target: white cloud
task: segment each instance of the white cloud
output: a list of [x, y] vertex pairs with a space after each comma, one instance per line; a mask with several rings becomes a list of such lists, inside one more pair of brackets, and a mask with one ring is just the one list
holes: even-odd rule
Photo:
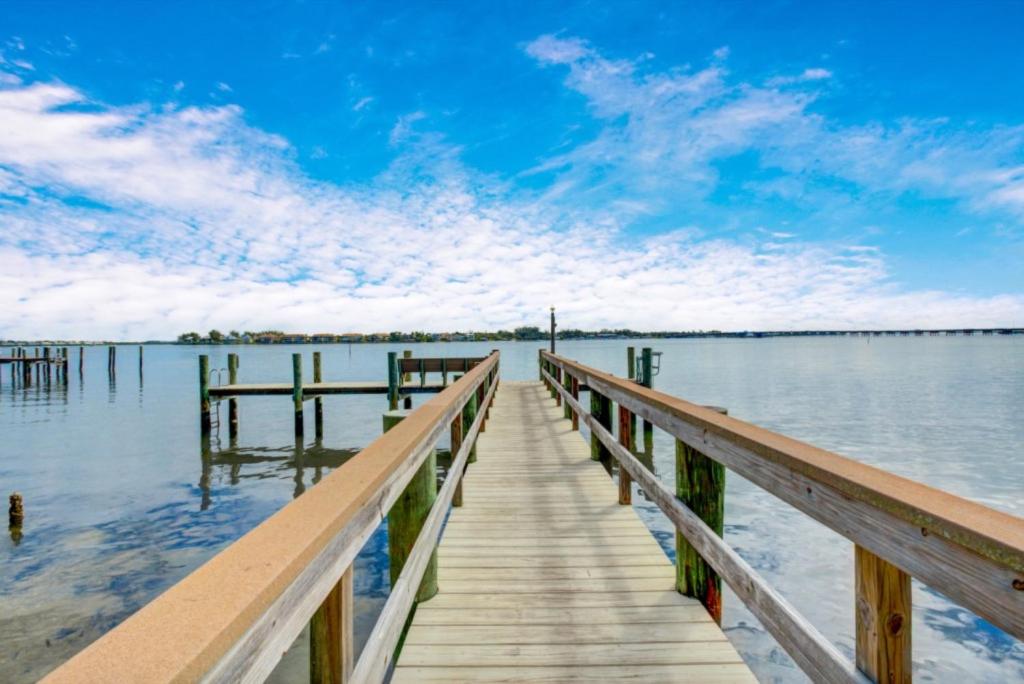
[[[694, 226], [639, 242], [623, 240], [615, 213], [572, 210], [514, 192], [461, 166], [454, 152], [427, 135], [409, 137], [409, 126], [426, 115], [414, 111], [396, 125], [403, 152], [376, 182], [360, 187], [340, 187], [304, 176], [287, 141], [248, 126], [239, 107], [165, 108], [100, 106], [65, 84], [37, 84], [0, 90], [0, 328], [6, 336], [159, 338], [210, 327], [350, 330], [499, 328], [535, 321], [554, 302], [567, 326], [596, 327], [607, 325], [660, 329], [974, 325], [999, 325], [1024, 318], [1024, 299], [1018, 296], [970, 297], [934, 291], [903, 292], [888, 282], [884, 255], [860, 246], [705, 239]], [[611, 109], [653, 97], [649, 91], [671, 91], [679, 101], [692, 102], [717, 87], [717, 77], [681, 76], [646, 81], [641, 91], [613, 94], [601, 106]], [[728, 115], [735, 123], [760, 118], [754, 98]], [[604, 78], [619, 79], [614, 65], [600, 68]]]
[[[565, 86], [585, 96], [593, 114], [604, 126], [591, 141], [538, 164], [533, 173], [556, 173], [550, 198], [604, 199], [625, 195], [646, 202], [649, 211], [666, 212], [676, 203], [690, 205], [707, 197], [720, 183], [718, 162], [741, 153], [755, 153], [762, 168], [783, 170], [789, 175], [775, 186], [796, 200], [804, 194], [795, 186], [813, 179], [838, 179], [859, 184], [861, 206], [876, 192], [888, 203], [897, 194], [911, 189], [925, 195], [958, 200], [967, 211], [997, 210], [1024, 218], [1024, 186], [1020, 170], [1024, 154], [1024, 126], [1004, 126], [985, 129], [956, 128], [947, 121], [906, 119], [887, 125], [843, 126], [810, 109], [820, 94], [804, 88], [782, 88], [787, 84], [819, 82], [833, 77], [829, 70], [813, 66], [796, 75], [771, 78], [763, 87], [731, 79], [721, 62], [727, 54], [716, 50], [709, 66], [695, 71], [687, 69], [647, 70], [645, 60], [610, 60], [579, 38], [544, 35], [525, 46], [525, 52], [543, 65], [566, 68]], [[769, 185], [752, 183], [749, 189], [765, 191]]]
[[416, 111], [411, 113], [400, 116], [391, 130], [389, 136], [389, 140], [390, 144], [395, 145], [407, 140], [413, 134], [413, 123], [427, 118], [426, 112], [420, 111]]
[[368, 96], [362, 98], [355, 103], [352, 107], [352, 111], [360, 111], [370, 105], [374, 100], [374, 98]]
[[224, 82], [219, 82], [216, 84], [218, 90], [222, 92], [229, 92], [227, 93], [234, 92], [230, 85]]

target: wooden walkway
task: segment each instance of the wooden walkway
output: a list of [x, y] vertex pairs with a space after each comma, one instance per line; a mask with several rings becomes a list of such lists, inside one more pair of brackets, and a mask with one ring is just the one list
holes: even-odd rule
[[486, 429], [477, 442], [478, 461], [469, 466], [464, 482], [464, 506], [453, 510], [439, 546], [439, 594], [418, 606], [394, 673], [393, 682], [560, 682], [564, 681], [753, 682], [754, 677], [700, 603], [674, 591], [675, 568], [631, 507], [617, 504], [617, 485], [591, 457], [589, 448], [539, 382], [503, 382], [500, 387]]
[[[303, 396], [315, 396], [341, 394], [387, 394], [389, 390], [388, 382], [368, 381], [346, 381], [342, 382], [316, 382], [302, 384]], [[208, 390], [211, 397], [271, 395], [293, 395], [294, 383], [254, 383], [252, 384], [232, 384], [209, 386]], [[418, 384], [401, 385], [401, 394], [436, 393], [448, 386], [439, 382], [429, 382], [422, 385]]]

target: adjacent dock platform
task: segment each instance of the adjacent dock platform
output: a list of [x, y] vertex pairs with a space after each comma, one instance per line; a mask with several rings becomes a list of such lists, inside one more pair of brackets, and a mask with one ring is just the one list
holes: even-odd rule
[[700, 602], [676, 592], [674, 566], [632, 508], [618, 504], [618, 489], [599, 462], [592, 460], [589, 448], [539, 382], [505, 383], [477, 446], [477, 460], [464, 476], [464, 507], [453, 509], [438, 549], [438, 595], [419, 604], [398, 660], [393, 682], [552, 682], [575, 681], [754, 682], [754, 677]]
[[[314, 396], [348, 394], [388, 394], [389, 386], [387, 382], [367, 381], [348, 381], [344, 382], [321, 382], [302, 385], [303, 396]], [[209, 387], [210, 397], [250, 396], [265, 395], [293, 395], [294, 383], [257, 383], [255, 384], [231, 384]], [[414, 384], [402, 386], [402, 394], [433, 393], [441, 391], [446, 385], [439, 382], [429, 382], [422, 385]]]

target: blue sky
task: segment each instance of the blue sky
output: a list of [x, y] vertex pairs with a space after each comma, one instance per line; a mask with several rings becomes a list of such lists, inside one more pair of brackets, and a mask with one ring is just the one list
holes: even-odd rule
[[5, 3], [0, 31], [0, 336], [156, 337], [212, 327], [348, 330], [494, 328], [540, 321], [548, 304], [559, 306], [566, 325], [688, 329], [1022, 325], [1024, 306], [1024, 3], [391, 3], [24, 3]]

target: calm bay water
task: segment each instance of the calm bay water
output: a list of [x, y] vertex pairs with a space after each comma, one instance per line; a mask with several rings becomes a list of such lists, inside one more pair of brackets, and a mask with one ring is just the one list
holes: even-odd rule
[[[293, 440], [290, 400], [282, 396], [240, 399], [240, 436], [230, 445], [225, 428], [205, 452], [199, 440], [196, 355], [209, 352], [212, 367], [224, 368], [228, 351], [240, 352], [242, 382], [290, 380], [292, 351], [304, 352], [309, 376], [311, 351], [323, 351], [325, 380], [384, 380], [387, 350], [411, 348], [416, 356], [478, 356], [500, 347], [504, 379], [536, 379], [536, 343], [452, 343], [448, 344], [211, 347], [146, 346], [144, 376], [140, 378], [136, 347], [119, 347], [117, 382], [107, 381], [105, 348], [87, 348], [83, 380], [77, 374], [77, 350], [73, 350], [70, 384], [14, 389], [6, 368], [0, 386], [0, 495], [19, 490], [25, 498], [26, 521], [20, 541], [0, 539], [0, 682], [31, 682], [81, 649], [313, 484], [378, 435], [385, 397], [326, 397], [324, 440], [315, 443], [309, 415], [306, 440]], [[732, 415], [1019, 516], [1024, 516], [1024, 338], [825, 338], [629, 341], [665, 352], [655, 387], [696, 402], [726, 406]], [[853, 652], [853, 544], [730, 472], [726, 500], [726, 540], [848, 655]], [[915, 581], [914, 646], [915, 676], [922, 681], [1007, 681], [1024, 679], [1024, 645]], [[802, 681], [801, 674], [734, 596], [726, 592], [724, 627], [760, 680]], [[356, 562], [357, 632], [364, 639], [388, 593], [385, 530], [378, 530]], [[626, 340], [559, 342], [560, 354], [624, 375]], [[655, 506], [636, 495], [635, 506], [669, 554], [674, 543], [670, 527]], [[305, 646], [301, 637], [274, 676], [279, 681], [305, 680]], [[656, 430], [654, 468], [668, 482], [674, 455], [671, 438]]]

